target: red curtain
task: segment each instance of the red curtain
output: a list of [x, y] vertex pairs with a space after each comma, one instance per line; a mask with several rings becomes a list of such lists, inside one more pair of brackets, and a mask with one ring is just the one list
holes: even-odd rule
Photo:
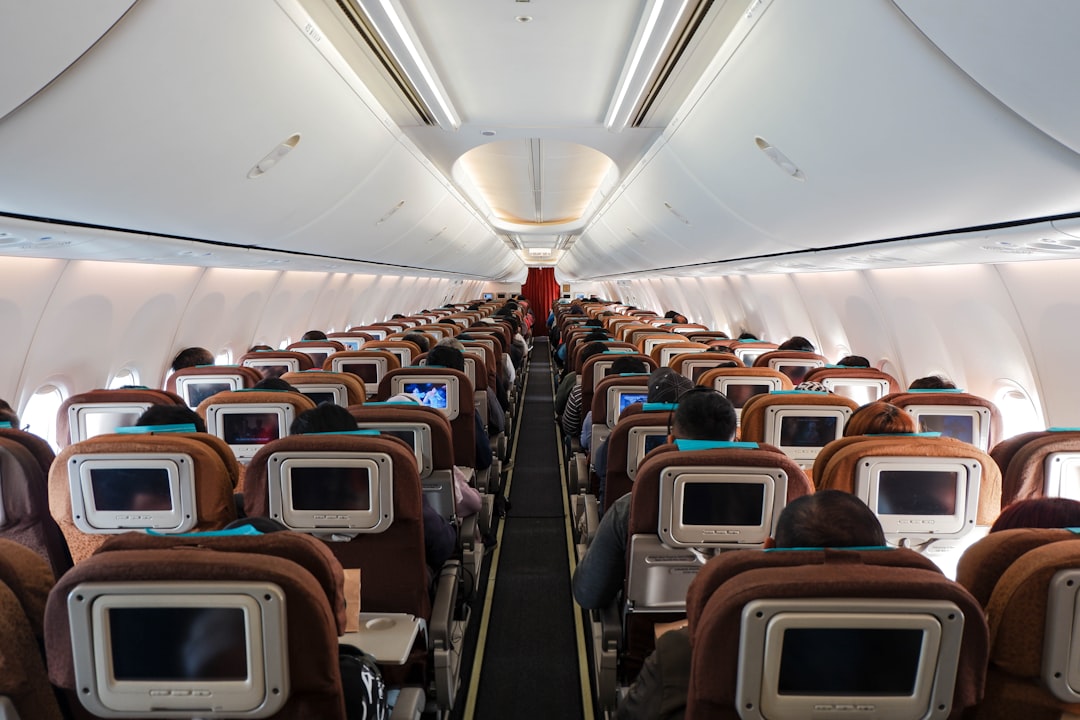
[[526, 283], [521, 287], [521, 293], [528, 300], [538, 322], [543, 323], [547, 317], [553, 303], [560, 295], [560, 284], [555, 280], [554, 267], [529, 267]]

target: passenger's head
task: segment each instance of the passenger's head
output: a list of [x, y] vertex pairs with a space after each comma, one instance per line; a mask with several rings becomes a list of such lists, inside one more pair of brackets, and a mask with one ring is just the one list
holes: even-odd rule
[[463, 342], [474, 338], [464, 333], [456, 337], [448, 337], [440, 339], [436, 344], [436, 346], [446, 346], [464, 353], [465, 349]]
[[448, 345], [438, 344], [427, 353], [427, 365], [440, 366], [464, 372], [465, 365], [464, 360], [464, 354], [460, 351]]
[[421, 353], [426, 353], [430, 348], [430, 342], [426, 336], [418, 332], [408, 332], [403, 335], [401, 339], [414, 344], [419, 348]]
[[215, 359], [212, 353], [207, 349], [200, 347], [189, 347], [179, 352], [174, 358], [171, 365], [172, 370], [175, 371], [185, 368], [206, 365], [213, 365]]
[[680, 396], [694, 387], [693, 383], [690, 379], [675, 372], [670, 367], [661, 367], [651, 373], [647, 385], [648, 390], [647, 399], [649, 403], [677, 403]]
[[294, 419], [290, 427], [290, 435], [327, 432], [345, 432], [357, 429], [357, 422], [347, 409], [333, 403], [325, 402], [313, 409], [302, 412]]
[[777, 346], [777, 350], [809, 352], [815, 352], [815, 347], [807, 338], [800, 336], [794, 336]]
[[630, 374], [641, 374], [649, 372], [643, 360], [637, 357], [623, 356], [615, 359], [611, 366], [611, 375]]
[[922, 389], [956, 389], [956, 385], [952, 381], [945, 377], [940, 375], [933, 375], [916, 379], [909, 385], [909, 389], [915, 390]]
[[1019, 528], [1065, 528], [1080, 527], [1080, 502], [1071, 499], [1058, 497], [1042, 497], [1016, 501], [1006, 507], [1000, 514], [991, 527], [990, 532]]
[[584, 342], [601, 342], [610, 339], [608, 333], [601, 329], [598, 328], [587, 333], [583, 339]]
[[579, 354], [579, 362], [583, 368], [587, 359], [593, 356], [605, 352], [606, 348], [605, 344], [600, 342], [591, 342], [583, 347]]
[[912, 415], [899, 407], [887, 402], [878, 401], [861, 406], [849, 418], [844, 429], [844, 436], [858, 436], [862, 435], [912, 433], [916, 432], [916, 425]]
[[179, 405], [160, 405], [153, 405], [143, 412], [136, 422], [136, 426], [180, 425], [189, 424], [194, 425], [196, 432], [207, 432], [207, 428], [204, 420], [197, 412], [185, 406]]
[[681, 396], [673, 416], [671, 434], [674, 439], [729, 441], [734, 437], [736, 426], [736, 418], [734, 409], [730, 401], [723, 394], [708, 388], [696, 387]]
[[885, 546], [885, 539], [880, 523], [869, 507], [855, 495], [837, 490], [822, 490], [815, 493], [797, 498], [786, 506], [778, 519], [772, 546], [777, 548], [868, 547]]
[[324, 341], [328, 339], [326, 333], [320, 330], [309, 330], [303, 334], [300, 341]]
[[20, 427], [20, 421], [15, 411], [7, 401], [0, 399], [0, 422], [6, 422], [10, 423], [11, 427], [17, 429]]
[[272, 346], [263, 344], [253, 345], [253, 346], [249, 348], [248, 352], [273, 351], [274, 349]]
[[848, 355], [836, 362], [838, 366], [846, 367], [865, 368], [869, 368], [872, 366], [866, 357], [855, 355]]
[[831, 393], [831, 391], [821, 382], [810, 380], [804, 380], [794, 387], [795, 390], [808, 392]]
[[737, 340], [742, 341], [754, 341], [759, 339], [755, 334], [748, 332], [742, 332], [738, 335]]
[[298, 392], [294, 386], [279, 377], [269, 377], [261, 380], [251, 387], [253, 389], [262, 390]]

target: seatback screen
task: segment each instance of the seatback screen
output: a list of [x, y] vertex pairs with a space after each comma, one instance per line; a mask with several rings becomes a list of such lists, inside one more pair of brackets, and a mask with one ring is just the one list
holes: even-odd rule
[[878, 628], [788, 628], [784, 632], [778, 687], [779, 695], [851, 697], [904, 696], [914, 694], [923, 640], [923, 631], [916, 629]]
[[94, 509], [101, 512], [156, 511], [172, 511], [169, 472], [163, 468], [91, 468], [90, 479], [94, 502]]
[[903, 515], [952, 515], [956, 513], [957, 493], [957, 473], [950, 471], [918, 470], [884, 470], [879, 474], [878, 487], [878, 512], [882, 514]]
[[331, 510], [353, 510], [366, 511], [371, 509], [370, 490], [370, 476], [368, 470], [362, 467], [329, 467], [293, 467], [290, 471], [292, 502], [292, 509], [306, 511]]
[[763, 517], [763, 501], [766, 487], [759, 483], [688, 482], [683, 488], [682, 524], [687, 525], [710, 526], [716, 525], [747, 526], [761, 525]]
[[115, 607], [108, 610], [110, 644], [113, 676], [119, 681], [242, 681], [248, 678], [246, 625], [243, 608], [173, 607]]

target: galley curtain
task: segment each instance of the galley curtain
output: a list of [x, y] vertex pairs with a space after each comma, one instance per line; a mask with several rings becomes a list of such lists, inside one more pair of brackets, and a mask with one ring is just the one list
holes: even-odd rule
[[550, 310], [552, 304], [560, 295], [560, 286], [555, 278], [554, 267], [529, 267], [526, 283], [521, 287], [521, 293], [528, 300], [533, 311], [539, 322], [543, 322]]

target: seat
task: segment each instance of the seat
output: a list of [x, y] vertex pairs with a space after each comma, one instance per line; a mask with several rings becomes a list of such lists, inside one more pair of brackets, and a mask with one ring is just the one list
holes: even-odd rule
[[[198, 541], [137, 536], [120, 540], [115, 548], [104, 548], [65, 575], [50, 594], [46, 610], [46, 644], [50, 679], [91, 717], [179, 717], [235, 717], [244, 715], [206, 709], [208, 702], [199, 693], [214, 692], [215, 704], [254, 705], [263, 709], [258, 716], [283, 719], [320, 718], [345, 720], [345, 705], [337, 659], [342, 605], [329, 599], [341, 597], [341, 570], [314, 545], [290, 532], [256, 537], [229, 537]], [[154, 681], [165, 686], [163, 698], [148, 699], [143, 667], [156, 668], [163, 677], [196, 677], [198, 684], [183, 680]], [[216, 665], [190, 665], [195, 658], [216, 648], [245, 657], [244, 661], [217, 654]], [[148, 709], [153, 706], [172, 706], [172, 713]], [[108, 627], [99, 623], [103, 613], [110, 615]], [[240, 683], [221, 682], [221, 677], [243, 679]], [[229, 638], [249, 638], [246, 642], [228, 643]], [[257, 641], [263, 650], [246, 650]], [[237, 698], [229, 695], [240, 684]], [[106, 684], [97, 679], [111, 677]]]
[[[37, 553], [48, 563], [54, 577], [59, 577], [71, 567], [72, 561], [64, 536], [50, 512], [48, 496], [48, 470], [51, 464], [47, 459], [53, 456], [51, 449], [44, 440], [19, 430], [1, 429], [0, 434], [0, 538], [17, 543]], [[27, 448], [38, 444], [38, 455]]]
[[365, 401], [367, 394], [363, 381], [352, 373], [334, 372], [318, 369], [314, 369], [297, 373], [286, 373], [280, 377], [317, 404], [328, 401], [345, 407], [356, 404], [361, 404]]
[[387, 339], [383, 340], [371, 341], [365, 345], [365, 350], [370, 351], [382, 351], [389, 352], [397, 357], [400, 367], [406, 367], [414, 364], [415, 358], [421, 354], [421, 349], [414, 343], [408, 341]]
[[625, 410], [609, 436], [607, 449], [608, 455], [603, 510], [607, 511], [615, 500], [632, 490], [633, 482], [644, 456], [650, 451], [667, 443], [673, 412], [673, 405], [631, 405]]
[[166, 384], [166, 390], [182, 397], [189, 407], [196, 408], [203, 399], [218, 392], [252, 387], [263, 378], [262, 374], [257, 369], [238, 365], [209, 365], [183, 368], [169, 375]]
[[851, 399], [861, 406], [876, 401], [885, 396], [897, 392], [901, 386], [895, 378], [886, 372], [872, 368], [826, 366], [826, 367], [812, 369], [806, 374], [805, 381], [821, 382], [826, 388], [835, 393]]
[[777, 350], [778, 344], [754, 340], [733, 340], [728, 342], [724, 342], [723, 345], [729, 348], [746, 366], [750, 367], [754, 366], [757, 358], [765, 353]]
[[238, 460], [243, 463], [250, 459], [261, 446], [274, 439], [286, 435], [293, 420], [301, 413], [316, 408], [315, 402], [299, 392], [253, 389], [217, 393], [203, 401], [195, 411], [206, 421], [208, 434], [221, 438], [232, 450]]
[[711, 351], [706, 344], [704, 350], [699, 352], [679, 354], [672, 358], [668, 365], [673, 371], [682, 375], [697, 383], [702, 374], [710, 370], [720, 368], [726, 364], [738, 367], [744, 367], [743, 363], [735, 356], [730, 353]]
[[367, 397], [371, 399], [377, 391], [380, 382], [385, 375], [392, 370], [398, 369], [401, 365], [399, 357], [386, 350], [366, 350], [348, 351], [332, 354], [324, 364], [324, 369], [337, 373], [350, 373], [358, 377], [364, 384]]
[[612, 428], [614, 428], [622, 412], [632, 403], [643, 403], [647, 399], [649, 374], [634, 374], [632, 375], [614, 375], [605, 377], [598, 382], [589, 400], [590, 404], [586, 405], [587, 394], [582, 390], [582, 408], [588, 407], [592, 414], [592, 429], [591, 448], [597, 447], [606, 440]]
[[[638, 353], [627, 353], [614, 350], [595, 355], [587, 359], [581, 368], [580, 376], [582, 391], [582, 408], [591, 409], [595, 391], [598, 384], [606, 379], [612, 363], [622, 357], [630, 357], [640, 360], [645, 364], [647, 372], [657, 369], [657, 365], [649, 356]], [[583, 413], [588, 411], [583, 409]]]
[[692, 652], [686, 718], [696, 720], [795, 717], [841, 717], [862, 708], [895, 713], [894, 717], [957, 718], [982, 697], [986, 683], [987, 625], [977, 602], [959, 585], [948, 580], [929, 561], [908, 550], [792, 550], [722, 554], [709, 561], [692, 582], [686, 601]]
[[990, 453], [1002, 474], [1002, 509], [1017, 500], [1050, 496], [1080, 499], [1080, 476], [1076, 475], [1080, 467], [1080, 431], [1069, 429], [1051, 430], [1023, 433], [996, 444]]
[[63, 402], [57, 413], [57, 442], [61, 448], [101, 434], [113, 432], [116, 427], [134, 425], [143, 412], [153, 405], [177, 405], [186, 406], [184, 399], [173, 393], [157, 389], [131, 387], [118, 389], [99, 389], [73, 395]]
[[742, 408], [753, 395], [793, 389], [790, 378], [777, 371], [767, 368], [745, 367], [707, 369], [698, 376], [696, 384], [706, 387], [711, 387], [725, 395], [732, 403], [735, 409], [737, 419], [741, 423]]
[[361, 332], [344, 331], [327, 333], [328, 339], [340, 343], [344, 346], [346, 351], [356, 351], [362, 349], [363, 345], [370, 341], [375, 339], [372, 335]]
[[675, 359], [687, 354], [693, 354], [706, 352], [709, 348], [707, 344], [688, 341], [685, 340], [681, 341], [671, 342], [655, 345], [649, 355], [658, 366], [670, 366]]
[[[33, 551], [12, 540], [0, 539], [0, 716], [31, 720], [60, 720], [64, 717], [48, 678], [43, 650], [45, 605], [48, 594], [54, 583], [54, 575], [44, 559]], [[3, 713], [12, 710], [16, 715]]]
[[788, 376], [794, 385], [798, 385], [805, 380], [811, 369], [825, 366], [829, 363], [825, 357], [816, 353], [785, 350], [772, 350], [756, 357], [753, 361], [753, 367], [767, 367], [778, 371]]
[[829, 443], [841, 437], [847, 420], [858, 407], [852, 400], [835, 394], [797, 391], [767, 393], [751, 396], [744, 404], [740, 417], [740, 438], [747, 441], [764, 442], [774, 445], [806, 469], [810, 469], [817, 454]]
[[881, 400], [897, 405], [913, 415], [920, 432], [938, 432], [972, 444], [987, 453], [1002, 437], [1002, 424], [999, 410], [990, 400], [960, 391], [937, 390], [913, 391], [908, 390], [886, 396]]
[[286, 372], [298, 372], [311, 369], [315, 366], [311, 356], [306, 353], [294, 351], [260, 351], [246, 353], [239, 358], [238, 364], [258, 370], [264, 378], [278, 378]]
[[335, 353], [344, 351], [348, 349], [346, 345], [335, 340], [328, 339], [326, 340], [303, 340], [292, 343], [286, 347], [286, 351], [303, 353], [310, 357], [313, 368], [322, 368], [326, 358]]
[[1015, 529], [993, 533], [971, 547], [961, 560], [958, 577], [985, 605], [990, 634], [989, 663], [986, 697], [972, 716], [981, 720], [994, 720], [1019, 717], [1047, 720], [1073, 716], [1080, 711], [1080, 694], [1075, 671], [1080, 644], [1075, 625], [1076, 589], [1080, 584], [1080, 546], [1073, 531], [1058, 529]]

